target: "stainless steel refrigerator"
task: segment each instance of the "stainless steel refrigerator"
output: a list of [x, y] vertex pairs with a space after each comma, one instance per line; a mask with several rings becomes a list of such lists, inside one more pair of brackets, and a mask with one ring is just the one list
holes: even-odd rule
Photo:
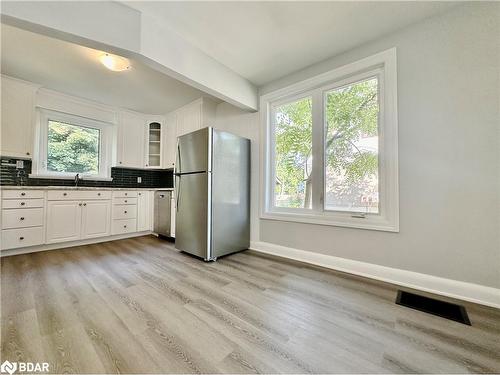
[[250, 140], [209, 127], [178, 137], [175, 171], [176, 225], [175, 247], [178, 249], [202, 258], [208, 261], [224, 255], [249, 248], [250, 232]]

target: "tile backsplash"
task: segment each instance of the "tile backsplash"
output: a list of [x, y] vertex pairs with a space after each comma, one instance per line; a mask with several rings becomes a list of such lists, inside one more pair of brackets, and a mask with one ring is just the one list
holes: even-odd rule
[[[106, 187], [155, 188], [169, 188], [173, 187], [173, 174], [172, 170], [147, 170], [113, 167], [111, 170], [112, 181], [80, 180], [79, 186]], [[31, 160], [23, 160], [23, 168], [16, 168], [16, 163], [18, 159], [7, 157], [1, 157], [0, 170], [0, 185], [17, 185], [40, 186], [74, 186], [73, 180], [59, 179], [46, 179], [30, 178], [27, 176], [31, 173], [32, 165]], [[141, 183], [137, 183], [137, 177], [141, 177]]]

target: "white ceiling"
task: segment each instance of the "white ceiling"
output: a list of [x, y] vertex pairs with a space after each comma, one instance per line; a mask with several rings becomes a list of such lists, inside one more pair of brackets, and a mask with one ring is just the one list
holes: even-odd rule
[[195, 2], [140, 1], [142, 2], [125, 2], [130, 6], [161, 19], [173, 30], [192, 44], [258, 86], [262, 85], [327, 58], [338, 54], [433, 15], [443, 12], [457, 4], [453, 2], [436, 2], [414, 1], [392, 2], [361, 2], [357, 1], [337, 2]]
[[131, 70], [123, 72], [113, 72], [105, 68], [98, 59], [102, 52], [63, 41], [2, 24], [1, 29], [1, 72], [7, 75], [33, 82], [54, 90], [110, 105], [129, 109], [149, 114], [165, 114], [206, 94], [164, 74], [156, 71], [141, 63], [131, 61]]
[[[417, 1], [387, 2], [197, 2], [143, 1], [139, 2], [124, 2], [130, 6], [155, 18], [168, 28], [202, 51], [258, 86], [262, 85], [394, 31], [456, 6], [456, 2], [421, 2]], [[40, 84], [45, 87], [106, 104], [130, 109], [145, 113], [164, 114], [206, 94], [194, 88], [136, 61], [132, 61], [132, 68], [125, 72], [111, 72], [99, 63], [98, 58], [102, 52], [3, 24], [1, 28], [1, 73]]]

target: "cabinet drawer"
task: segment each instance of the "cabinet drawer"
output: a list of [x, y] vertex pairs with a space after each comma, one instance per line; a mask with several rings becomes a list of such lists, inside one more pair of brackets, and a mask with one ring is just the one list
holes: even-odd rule
[[113, 220], [112, 223], [112, 233], [113, 235], [127, 233], [136, 232], [136, 219], [125, 219], [121, 220]]
[[123, 191], [118, 190], [113, 192], [113, 198], [124, 198], [126, 197], [131, 198], [135, 198], [138, 196], [138, 192], [136, 191]]
[[11, 249], [22, 247], [25, 247], [43, 244], [44, 240], [44, 232], [43, 227], [31, 227], [33, 228], [9, 229], [5, 229], [1, 231], [2, 243], [2, 250]]
[[126, 197], [124, 198], [118, 197], [114, 197], [113, 200], [113, 204], [118, 205], [136, 205], [137, 203], [137, 198], [130, 198]]
[[137, 215], [137, 206], [131, 205], [114, 205], [113, 208], [113, 219], [135, 219]]
[[4, 199], [2, 202], [2, 209], [23, 208], [42, 208], [44, 205], [44, 199]]
[[39, 198], [43, 198], [44, 196], [44, 190], [3, 190], [2, 193], [2, 198], [5, 199], [24, 199]]
[[48, 190], [47, 200], [86, 200], [107, 199], [111, 199], [111, 191], [104, 191], [90, 190], [86, 191], [62, 190]]
[[2, 229], [18, 228], [38, 226], [43, 226], [43, 208], [31, 208], [29, 209], [12, 209], [2, 210]]

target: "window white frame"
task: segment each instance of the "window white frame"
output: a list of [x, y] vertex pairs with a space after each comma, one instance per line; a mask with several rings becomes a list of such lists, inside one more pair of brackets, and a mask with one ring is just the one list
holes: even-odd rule
[[[278, 220], [397, 232], [399, 231], [398, 145], [397, 92], [397, 74], [396, 49], [392, 48], [355, 62], [262, 96], [260, 104], [261, 112], [261, 215], [262, 219]], [[324, 162], [325, 148], [325, 132], [324, 99], [327, 92], [343, 86], [371, 78], [377, 76], [379, 92], [379, 214], [362, 214], [350, 212], [324, 210], [325, 186], [324, 182], [325, 170]], [[274, 203], [275, 155], [274, 109], [279, 106], [308, 96], [312, 96], [312, 118], [313, 124], [312, 144], [313, 170], [312, 209], [276, 207]]]
[[76, 173], [55, 172], [47, 170], [48, 132], [48, 127], [49, 121], [56, 121], [82, 127], [97, 129], [100, 131], [99, 136], [99, 170], [97, 174], [85, 173], [78, 174], [82, 179], [103, 180], [111, 180], [112, 143], [113, 129], [113, 124], [111, 124], [79, 116], [51, 110], [41, 109], [40, 107], [37, 114], [37, 148], [33, 165], [33, 170], [37, 172], [30, 176], [36, 178], [71, 179], [75, 177]]

